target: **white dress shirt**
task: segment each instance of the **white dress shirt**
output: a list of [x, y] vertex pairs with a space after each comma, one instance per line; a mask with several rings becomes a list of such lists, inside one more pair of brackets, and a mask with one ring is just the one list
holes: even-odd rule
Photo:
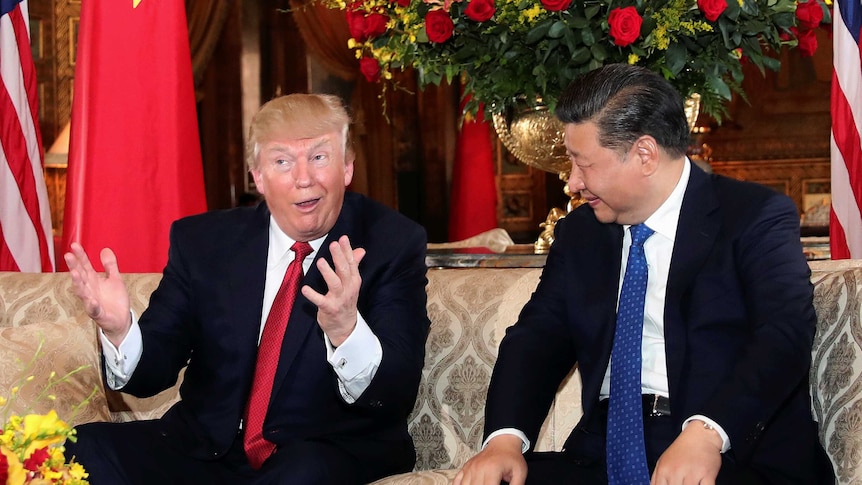
[[[336, 372], [341, 397], [348, 403], [353, 403], [369, 386], [382, 360], [382, 347], [378, 339], [361, 315], [357, 311], [357, 323], [351, 335], [337, 348], [333, 346], [328, 336], [324, 335], [328, 362]], [[100, 330], [99, 333], [106, 364], [106, 379], [110, 389], [119, 390], [127, 383], [138, 364], [143, 350], [143, 343], [137, 317], [132, 311], [132, 324], [128, 334], [119, 347], [115, 347]], [[282, 232], [271, 215], [269, 229], [269, 241], [262, 315], [260, 326], [259, 340], [274, 300], [283, 279], [286, 269], [296, 254], [290, 249], [295, 241]], [[326, 237], [308, 241], [314, 251], [303, 261], [303, 274], [307, 273]]]

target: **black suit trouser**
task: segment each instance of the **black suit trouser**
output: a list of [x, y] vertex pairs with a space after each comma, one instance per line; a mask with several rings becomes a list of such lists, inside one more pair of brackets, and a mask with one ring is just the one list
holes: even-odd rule
[[318, 441], [297, 441], [281, 447], [264, 464], [260, 470], [253, 470], [248, 463], [242, 444], [242, 435], [238, 434], [227, 454], [211, 460], [203, 460], [192, 457], [168, 435], [159, 420], [122, 423], [91, 423], [77, 427], [78, 443], [66, 442], [66, 457], [73, 457], [85, 467], [92, 485], [190, 485], [194, 484], [223, 485], [343, 485], [360, 484], [370, 480], [363, 479], [368, 469], [359, 460], [332, 444]]

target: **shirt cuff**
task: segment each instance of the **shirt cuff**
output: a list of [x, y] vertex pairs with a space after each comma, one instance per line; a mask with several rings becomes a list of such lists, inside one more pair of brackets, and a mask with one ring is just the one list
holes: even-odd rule
[[130, 311], [132, 321], [129, 331], [118, 348], [106, 337], [100, 328], [98, 332], [105, 361], [107, 385], [113, 390], [117, 390], [126, 385], [139, 362], [142, 354], [142, 336], [136, 315]]
[[516, 436], [522, 440], [522, 453], [526, 453], [530, 447], [530, 441], [523, 432], [515, 428], [502, 428], [492, 433], [486, 438], [482, 444], [483, 451], [492, 438], [502, 435], [512, 435]]
[[684, 430], [689, 423], [694, 420], [700, 420], [707, 424], [718, 433], [722, 440], [722, 447], [719, 453], [726, 453], [730, 448], [729, 436], [727, 434], [719, 424], [710, 418], [703, 415], [693, 415], [693, 416], [684, 421], [682, 425], [682, 430]]
[[379, 340], [362, 316], [357, 311], [357, 323], [352, 332], [338, 348], [334, 347], [328, 337], [324, 333], [324, 338], [327, 351], [327, 360], [335, 371], [338, 382], [339, 392], [346, 403], [351, 404], [355, 402], [369, 386], [382, 360], [382, 347]]

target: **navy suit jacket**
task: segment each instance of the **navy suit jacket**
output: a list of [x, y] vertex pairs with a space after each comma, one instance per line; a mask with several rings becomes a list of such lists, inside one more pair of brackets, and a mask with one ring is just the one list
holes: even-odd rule
[[[774, 477], [792, 477], [804, 483], [824, 483], [818, 478], [832, 473], [824, 462], [809, 404], [808, 375], [816, 320], [809, 269], [800, 245], [798, 210], [789, 198], [764, 187], [706, 173], [692, 165], [691, 178], [684, 194], [667, 284], [664, 317], [667, 368], [672, 420], [678, 428], [690, 416], [700, 413], [717, 421], [729, 435], [732, 448], [725, 457]], [[485, 433], [510, 426], [524, 431], [533, 443], [560, 382], [577, 362], [583, 383], [582, 398], [585, 416], [566, 441], [566, 450], [600, 460], [604, 458], [604, 429], [589, 429], [598, 410], [599, 392], [611, 355], [622, 252], [623, 226], [600, 223], [586, 204], [557, 222], [555, 237], [538, 288], [501, 344], [489, 391]]]
[[[323, 294], [328, 290], [315, 262], [321, 257], [332, 263], [328, 243], [348, 234], [353, 247], [368, 251], [360, 266], [362, 281], [357, 308], [383, 346], [383, 359], [371, 384], [355, 403], [348, 404], [340, 397], [336, 375], [327, 361], [323, 333], [316, 321], [317, 307], [298, 294], [286, 331], [270, 406], [264, 426], [264, 437], [279, 445], [295, 440], [325, 440], [336, 444], [361, 459], [379, 458], [397, 450], [413, 449], [406, 422], [415, 400], [424, 359], [424, 344], [430, 324], [426, 311], [425, 229], [394, 211], [361, 196], [347, 192], [342, 211], [302, 282]], [[252, 383], [261, 322], [270, 214], [265, 202], [254, 208], [240, 208], [197, 215], [180, 220], [172, 224], [169, 259], [162, 279], [140, 321], [143, 338], [143, 353], [140, 363], [123, 391], [139, 396], [150, 396], [174, 385], [181, 368], [187, 368], [180, 391], [181, 399], [162, 419], [165, 428], [196, 457], [213, 459], [224, 455], [236, 437]]]

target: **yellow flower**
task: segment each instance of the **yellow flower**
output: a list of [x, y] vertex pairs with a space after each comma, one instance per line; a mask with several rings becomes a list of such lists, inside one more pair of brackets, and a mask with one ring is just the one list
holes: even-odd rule
[[55, 444], [63, 442], [70, 432], [70, 426], [59, 418], [55, 411], [51, 410], [47, 415], [40, 415], [32, 414], [25, 416], [23, 431], [26, 440], [30, 442], [25, 454], [27, 456], [35, 450]]
[[70, 476], [75, 479], [80, 480], [88, 477], [89, 475], [81, 464], [77, 463], [71, 463], [68, 471]]
[[639, 56], [635, 54], [629, 54], [628, 59], [628, 64], [632, 65], [637, 64], [638, 60], [639, 60]]

